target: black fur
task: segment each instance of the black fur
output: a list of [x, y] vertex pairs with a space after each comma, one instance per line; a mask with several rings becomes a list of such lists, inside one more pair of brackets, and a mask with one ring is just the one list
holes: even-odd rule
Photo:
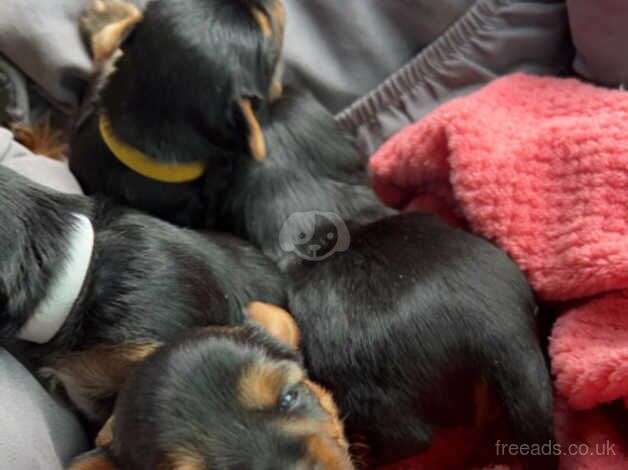
[[[306, 95], [289, 93], [273, 106], [264, 128], [268, 149], [268, 159], [261, 164], [242, 157], [236, 166], [232, 185], [226, 194], [222, 217], [225, 227], [249, 239], [280, 264], [290, 279], [288, 306], [303, 332], [302, 350], [311, 376], [332, 391], [354, 442], [365, 441], [370, 451], [367, 460], [377, 464], [394, 461], [427, 448], [438, 431], [457, 424], [471, 424], [474, 386], [481, 382], [488, 384], [504, 412], [517, 442], [545, 443], [553, 439], [551, 383], [536, 333], [534, 298], [523, 274], [507, 255], [483, 239], [451, 227], [434, 216], [422, 213], [395, 215], [380, 204], [366, 183], [366, 175], [355, 151], [336, 126], [331, 115]], [[351, 233], [350, 248], [321, 261], [302, 260], [294, 250], [286, 252], [280, 241], [281, 228], [292, 213], [306, 211], [334, 212], [344, 220]], [[321, 233], [335, 236], [330, 222], [313, 228], [309, 222], [295, 228], [316, 237]], [[557, 464], [554, 457], [532, 457], [525, 468], [552, 468]]]
[[142, 22], [136, 25], [121, 47], [123, 54], [96, 97], [95, 110], [72, 134], [70, 146], [71, 168], [88, 194], [100, 193], [182, 225], [203, 226], [207, 199], [203, 197], [204, 178], [189, 183], [173, 184], [154, 181], [135, 173], [114, 158], [98, 133], [98, 116], [104, 112], [110, 117], [112, 127], [119, 138], [160, 162], [177, 162], [202, 161], [208, 163], [207, 176], [215, 187], [217, 173], [222, 173], [232, 153], [245, 151], [249, 129], [239, 104], [241, 98], [250, 98], [253, 103], [267, 99], [280, 57], [282, 35], [278, 34], [266, 39], [250, 10], [255, 7], [269, 15], [273, 14], [271, 0], [161, 0], [148, 3]]
[[91, 220], [95, 233], [95, 244], [90, 266], [81, 292], [60, 332], [46, 345], [28, 347], [33, 357], [44, 357], [52, 352], [84, 350], [99, 344], [118, 344], [140, 340], [166, 341], [191, 328], [210, 325], [237, 325], [244, 321], [243, 307], [251, 301], [258, 300], [280, 305], [285, 305], [283, 281], [274, 264], [249, 244], [229, 236], [181, 229], [159, 220], [99, 199], [57, 193], [37, 185], [8, 169], [0, 166], [0, 298], [6, 299], [0, 314], [0, 338], [11, 339], [30, 317], [49, 287], [52, 274], [57, 272], [66, 255], [65, 248], [74, 213], [84, 214]]

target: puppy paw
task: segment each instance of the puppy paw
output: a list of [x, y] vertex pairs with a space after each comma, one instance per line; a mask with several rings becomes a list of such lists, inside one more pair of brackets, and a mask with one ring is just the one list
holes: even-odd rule
[[80, 20], [80, 27], [82, 32], [90, 41], [94, 61], [98, 63], [112, 54], [118, 46], [127, 30], [142, 18], [142, 14], [138, 7], [125, 0], [91, 0]]
[[90, 0], [90, 1], [80, 21], [81, 28], [84, 33], [90, 36], [97, 34], [107, 27], [141, 15], [141, 13], [137, 6], [125, 0]]

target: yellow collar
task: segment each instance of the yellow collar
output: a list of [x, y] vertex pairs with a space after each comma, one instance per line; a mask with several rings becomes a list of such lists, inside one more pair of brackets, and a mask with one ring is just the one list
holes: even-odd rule
[[103, 112], [99, 119], [99, 128], [102, 139], [115, 157], [123, 164], [137, 173], [147, 178], [166, 183], [185, 183], [198, 179], [205, 171], [205, 165], [200, 161], [181, 163], [162, 163], [157, 161], [135, 148], [123, 142], [115, 135], [108, 117]]

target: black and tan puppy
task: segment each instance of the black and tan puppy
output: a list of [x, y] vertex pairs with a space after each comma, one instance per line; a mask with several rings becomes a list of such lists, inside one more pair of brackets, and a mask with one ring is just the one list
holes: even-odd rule
[[336, 408], [329, 394], [319, 386], [309, 381], [296, 348], [298, 333], [294, 322], [286, 312], [258, 303], [250, 307], [253, 317], [282, 342], [278, 341], [258, 327], [247, 325], [237, 327], [207, 328], [189, 334], [161, 348], [138, 367], [123, 386], [116, 404], [114, 416], [100, 434], [98, 440], [101, 449], [78, 459], [71, 470], [212, 470], [216, 469], [229, 470], [353, 470], [347, 450], [348, 446]]
[[144, 13], [125, 0], [92, 0], [82, 21], [82, 30], [89, 40], [97, 70], [92, 89], [86, 99], [89, 109], [83, 111], [70, 139], [70, 163], [86, 194], [103, 193], [119, 201], [181, 225], [206, 226], [204, 215], [211, 212], [212, 201], [204, 196], [204, 186], [209, 183], [213, 189], [223, 179], [233, 152], [245, 152], [259, 160], [265, 157], [265, 145], [256, 114], [257, 103], [281, 94], [281, 70], [280, 59], [284, 30], [284, 12], [280, 0], [156, 0], [149, 2]]
[[[506, 254], [479, 237], [449, 226], [436, 217], [425, 213], [395, 214], [381, 205], [367, 184], [363, 163], [328, 113], [310, 97], [289, 92], [273, 105], [264, 128], [269, 154], [263, 163], [242, 157], [235, 166], [232, 184], [225, 195], [222, 217], [225, 227], [249, 239], [277, 262], [290, 279], [288, 305], [303, 334], [302, 348], [310, 376], [331, 391], [345, 420], [350, 441], [367, 444], [367, 463], [392, 462], [424, 450], [440, 430], [457, 425], [479, 425], [493, 413], [485, 404], [495, 402], [508, 422], [514, 442], [543, 444], [553, 439], [552, 394], [550, 379], [536, 332], [534, 298], [524, 276]], [[530, 457], [526, 468], [553, 468], [555, 457]]]
[[159, 344], [189, 329], [211, 325], [240, 325], [246, 319], [242, 309], [254, 299], [279, 305], [285, 304], [283, 281], [274, 264], [249, 244], [232, 237], [181, 229], [159, 220], [112, 204], [104, 200], [60, 194], [37, 185], [6, 168], [0, 167], [0, 336], [4, 341], [16, 337], [30, 342], [26, 350], [37, 366], [43, 367], [48, 376], [62, 386], [73, 403], [91, 420], [98, 423], [109, 417], [112, 399], [132, 368]]

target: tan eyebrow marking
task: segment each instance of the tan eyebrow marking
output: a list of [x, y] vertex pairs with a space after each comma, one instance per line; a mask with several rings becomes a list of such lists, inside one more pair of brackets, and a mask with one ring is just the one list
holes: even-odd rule
[[255, 363], [244, 371], [239, 380], [238, 389], [239, 401], [244, 408], [256, 410], [272, 408], [276, 406], [282, 392], [287, 386], [298, 383], [304, 378], [304, 374], [300, 367], [296, 364], [288, 361], [274, 362], [269, 360], [263, 360]]

